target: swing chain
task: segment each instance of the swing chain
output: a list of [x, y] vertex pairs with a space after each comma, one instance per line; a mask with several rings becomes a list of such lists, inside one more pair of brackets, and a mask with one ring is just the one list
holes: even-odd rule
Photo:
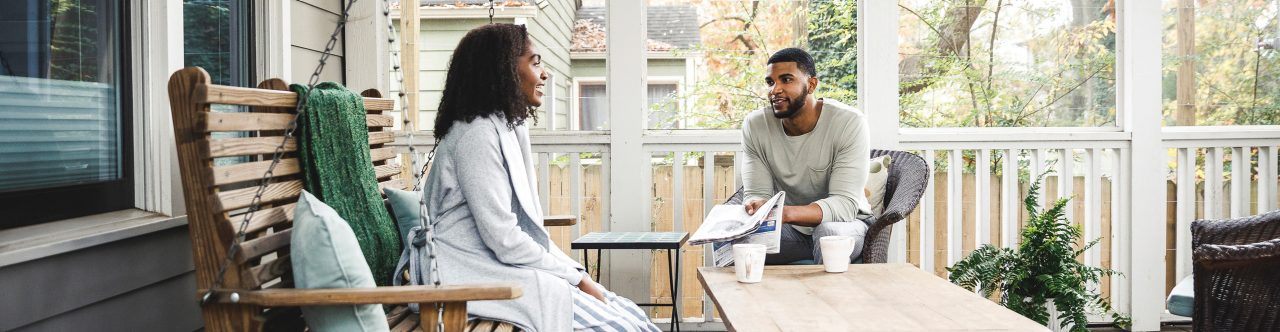
[[[430, 223], [426, 222], [427, 206], [424, 193], [420, 198], [419, 205], [419, 212], [422, 217], [419, 221], [421, 232], [425, 233], [427, 248], [431, 261], [427, 278], [437, 287], [441, 284], [438, 265], [435, 259], [434, 233]], [[406, 114], [407, 95], [404, 89], [404, 74], [401, 66], [400, 53], [403, 49], [397, 51], [391, 51], [393, 71], [401, 89], [398, 95], [401, 114]], [[414, 134], [417, 128], [411, 128], [414, 123], [409, 120], [408, 116], [403, 116], [402, 124], [407, 137], [411, 165], [418, 165], [418, 155], [416, 147]], [[383, 0], [384, 6], [384, 15], [387, 19], [389, 49], [395, 48], [398, 44], [397, 39], [398, 34], [390, 17], [390, 0]], [[421, 171], [415, 173], [413, 191], [419, 191], [422, 184], [422, 180], [439, 144], [438, 139], [428, 154], [426, 162], [422, 163]], [[437, 326], [435, 331], [444, 331], [444, 307], [442, 303], [436, 303]], [[401, 12], [406, 9], [402, 5]], [[427, 308], [418, 308], [422, 310]]]
[[[349, 0], [322, 53], [319, 62], [309, 79], [306, 91], [298, 95], [297, 100], [296, 113], [290, 121], [284, 135], [272, 155], [271, 163], [259, 181], [259, 185], [244, 217], [240, 223], [234, 240], [229, 247], [223, 263], [220, 268], [212, 285], [201, 298], [201, 305], [210, 303], [216, 290], [220, 288], [225, 279], [226, 271], [239, 251], [239, 245], [245, 241], [247, 227], [255, 213], [261, 209], [261, 201], [270, 182], [270, 178], [274, 176], [274, 170], [283, 157], [285, 147], [296, 131], [299, 118], [302, 114], [307, 104], [307, 95], [319, 81], [320, 76], [331, 53], [336, 46], [337, 40], [346, 24], [351, 7], [357, 0]], [[238, 301], [239, 295], [233, 292], [229, 297], [233, 303]]]
[[489, 9], [488, 7], [489, 23], [493, 24], [494, 17], [495, 15], [494, 4], [494, 0], [489, 0]]

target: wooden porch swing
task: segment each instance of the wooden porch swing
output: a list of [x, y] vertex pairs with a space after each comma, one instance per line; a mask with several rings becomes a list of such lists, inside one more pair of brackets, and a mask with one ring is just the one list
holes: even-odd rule
[[[296, 93], [288, 91], [284, 80], [273, 79], [262, 82], [257, 89], [214, 85], [205, 70], [193, 66], [174, 72], [169, 82], [169, 91], [198, 286], [197, 297], [203, 296], [213, 284], [228, 253], [227, 244], [234, 241], [239, 223], [257, 190], [257, 183], [271, 162], [270, 158], [295, 112]], [[514, 326], [490, 321], [466, 321], [466, 301], [514, 299], [522, 295], [522, 289], [514, 283], [458, 286], [401, 286], [343, 289], [293, 289], [289, 253], [293, 210], [303, 186], [299, 178], [299, 161], [293, 154], [297, 146], [292, 138], [285, 146], [286, 158], [281, 159], [261, 199], [262, 209], [253, 216], [245, 230], [247, 235], [227, 268], [225, 278], [211, 300], [202, 306], [205, 330], [214, 331], [302, 330], [299, 306], [418, 303], [424, 308], [434, 308], [436, 303], [445, 303], [444, 326], [446, 331], [510, 331]], [[393, 118], [382, 113], [392, 108], [394, 100], [381, 98], [377, 90], [364, 90], [370, 149], [379, 187], [408, 188], [408, 182], [396, 177], [401, 173], [400, 166], [386, 162], [396, 155], [393, 147], [384, 146], [394, 140], [393, 133], [385, 130], [393, 125]], [[388, 318], [393, 331], [418, 331], [420, 326], [435, 327], [437, 316], [435, 310], [423, 310], [419, 317], [402, 305], [389, 313]], [[212, 104], [249, 106], [249, 112], [211, 112]], [[250, 161], [215, 166], [214, 158], [241, 157]], [[210, 135], [217, 132], [247, 132], [249, 137], [214, 138]], [[546, 224], [573, 224], [573, 217], [555, 217]]]

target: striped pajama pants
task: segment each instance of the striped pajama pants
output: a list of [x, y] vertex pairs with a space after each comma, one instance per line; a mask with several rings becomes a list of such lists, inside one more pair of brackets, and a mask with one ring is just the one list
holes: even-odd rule
[[572, 290], [574, 298], [574, 318], [573, 327], [575, 331], [641, 332], [660, 332], [659, 328], [650, 322], [644, 311], [633, 302], [614, 293], [606, 290], [605, 296], [609, 303], [605, 304], [594, 297], [574, 287]]

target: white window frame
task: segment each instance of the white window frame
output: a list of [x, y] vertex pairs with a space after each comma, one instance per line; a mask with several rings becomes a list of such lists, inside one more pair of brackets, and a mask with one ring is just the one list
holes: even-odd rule
[[[569, 118], [570, 124], [569, 129], [577, 131], [581, 130], [580, 115], [582, 111], [577, 98], [581, 97], [581, 85], [605, 85], [607, 90], [608, 84], [606, 78], [602, 76], [583, 76], [581, 77], [575, 77], [572, 81], [572, 94]], [[677, 89], [677, 93], [682, 93], [686, 87], [686, 78], [681, 76], [651, 76], [646, 79], [645, 88], [652, 84], [676, 85]], [[680, 112], [685, 114], [689, 109], [689, 102], [680, 103]], [[681, 119], [681, 128], [687, 127], [687, 121]], [[646, 101], [645, 115], [647, 120], [647, 99]]]

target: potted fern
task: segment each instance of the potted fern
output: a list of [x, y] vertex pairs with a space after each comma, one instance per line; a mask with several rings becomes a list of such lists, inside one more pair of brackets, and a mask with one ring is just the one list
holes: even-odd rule
[[[982, 246], [948, 269], [951, 282], [970, 290], [979, 290], [984, 297], [990, 297], [999, 290], [1000, 304], [1028, 318], [1049, 326], [1051, 314], [1057, 317], [1056, 326], [1050, 326], [1054, 330], [1086, 331], [1087, 313], [1092, 308], [1112, 313], [1109, 301], [1088, 289], [1089, 283], [1098, 283], [1102, 277], [1120, 274], [1114, 270], [1084, 265], [1076, 259], [1090, 248], [1098, 244], [1101, 239], [1095, 239], [1076, 249], [1077, 240], [1082, 237], [1082, 230], [1064, 217], [1070, 197], [1058, 199], [1048, 210], [1042, 211], [1037, 205], [1037, 192], [1045, 175], [1041, 174], [1023, 201], [1029, 217], [1020, 235], [1021, 241], [1016, 248], [1000, 248], [989, 245]], [[1116, 326], [1128, 328], [1130, 321], [1127, 316], [1116, 313], [1111, 314]]]

